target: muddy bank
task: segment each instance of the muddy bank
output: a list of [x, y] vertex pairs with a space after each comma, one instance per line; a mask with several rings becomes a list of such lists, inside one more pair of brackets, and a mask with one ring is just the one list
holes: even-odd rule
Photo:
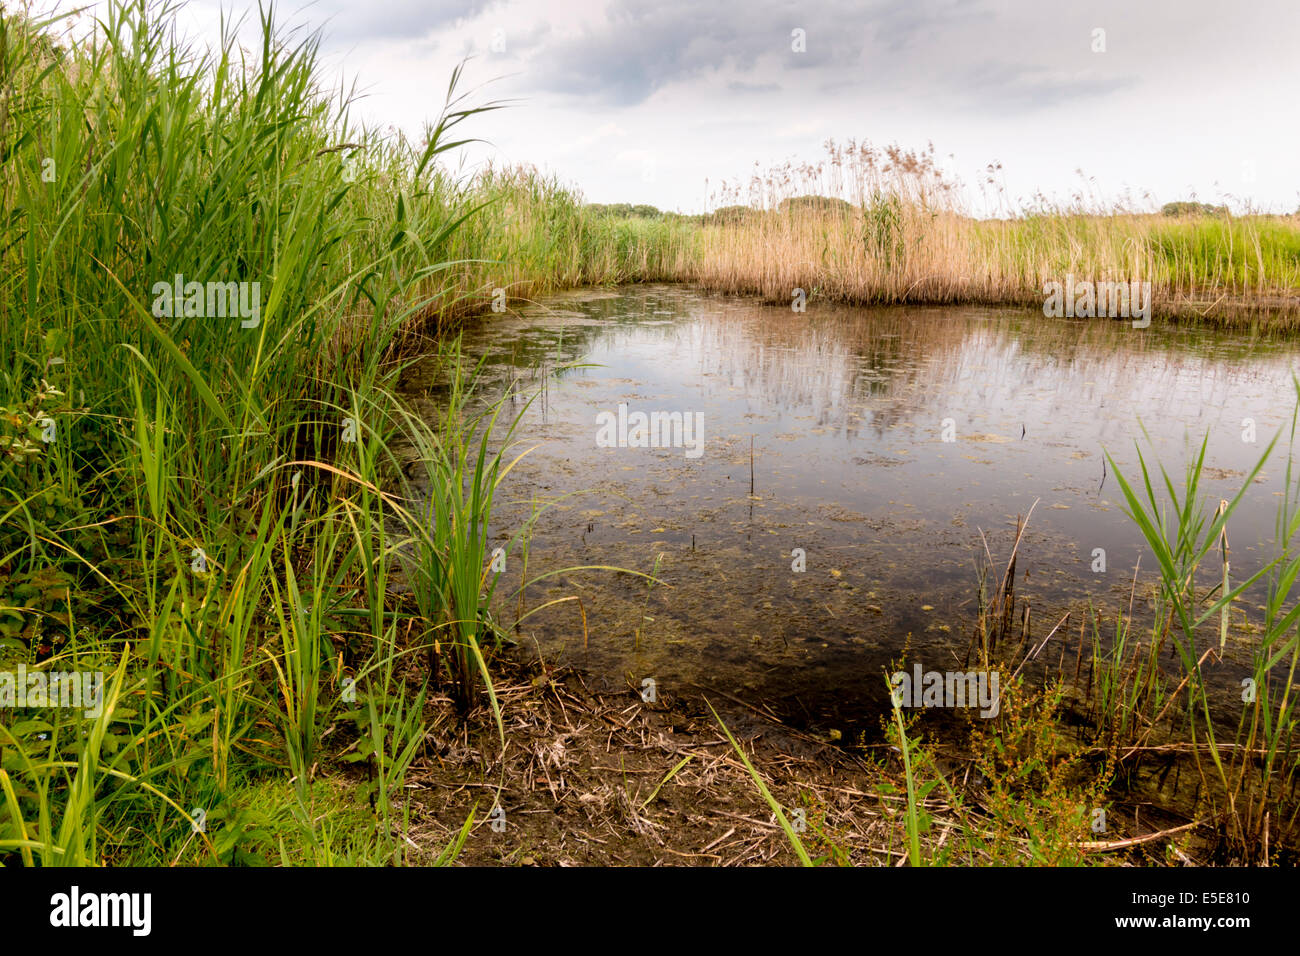
[[[635, 687], [596, 689], [579, 671], [527, 661], [517, 650], [493, 663], [505, 721], [504, 750], [490, 711], [482, 706], [464, 724], [454, 716], [449, 699], [433, 696], [426, 748], [408, 775], [410, 839], [431, 860], [453, 838], [473, 809], [476, 819], [458, 862], [467, 865], [798, 865], [799, 857], [710, 709], [711, 703], [757, 769], [816, 863], [888, 866], [907, 865], [906, 785], [899, 749], [886, 745], [859, 747], [820, 739], [780, 723], [761, 699], [747, 701], [705, 690], [689, 695], [668, 694], [648, 705]], [[1059, 819], [1036, 819], [1029, 796], [1011, 821], [1001, 785], [995, 787], [961, 746], [912, 753], [918, 788], [932, 780], [919, 804], [929, 821], [921, 840], [925, 862], [952, 865], [1061, 863], [1146, 864], [1192, 862], [1200, 857], [1198, 833], [1184, 819], [1143, 806], [1114, 804], [1105, 836], [1090, 833], [1087, 821], [1068, 834]]]

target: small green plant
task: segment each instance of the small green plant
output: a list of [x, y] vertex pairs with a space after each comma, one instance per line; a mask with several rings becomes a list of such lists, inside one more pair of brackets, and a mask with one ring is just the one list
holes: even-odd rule
[[917, 744], [908, 737], [898, 701], [891, 692], [891, 702], [896, 744], [903, 764], [906, 788], [905, 827], [906, 832], [908, 860], [912, 867], [925, 866], [921, 848], [921, 835], [929, 830], [932, 822], [924, 807], [924, 801], [938, 781], [933, 779], [918, 787], [913, 770], [913, 752]]
[[762, 797], [772, 811], [785, 834], [801, 864], [807, 868], [816, 865], [808, 853], [802, 841], [792, 826], [779, 802], [771, 793], [762, 777], [753, 765], [748, 756], [710, 704], [710, 709], [734, 750], [741, 760]]
[[989, 825], [966, 827], [967, 840], [990, 862], [1074, 867], [1089, 862], [1087, 845], [1094, 837], [1091, 827], [1095, 810], [1108, 807], [1109, 769], [1104, 765], [1099, 768], [1073, 749], [1061, 730], [1064, 690], [1059, 684], [1032, 692], [1019, 682], [1003, 687], [1001, 712], [991, 727], [975, 729], [970, 744], [975, 759], [973, 766], [985, 783], [980, 801]]

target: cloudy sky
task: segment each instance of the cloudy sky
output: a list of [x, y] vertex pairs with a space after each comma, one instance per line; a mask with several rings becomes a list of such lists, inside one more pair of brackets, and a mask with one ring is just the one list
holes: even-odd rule
[[[283, 21], [321, 31], [329, 81], [354, 80], [366, 95], [357, 108], [368, 121], [418, 134], [424, 121], [438, 114], [452, 67], [468, 55], [468, 85], [486, 84], [481, 96], [518, 98], [517, 107], [474, 119], [472, 133], [491, 142], [467, 153], [466, 162], [529, 162], [554, 173], [596, 202], [643, 202], [688, 212], [708, 208], [709, 187], [785, 160], [818, 160], [828, 137], [934, 148], [945, 166], [967, 184], [967, 201], [975, 212], [993, 208], [981, 174], [987, 163], [1001, 162], [1005, 201], [1015, 204], [1039, 191], [1062, 200], [1083, 189], [1104, 199], [1159, 203], [1193, 197], [1289, 212], [1300, 206], [1300, 4], [1293, 0], [814, 0], [554, 0], [550, 1], [291, 0], [279, 7]], [[189, 0], [178, 19], [192, 36], [215, 35], [220, 10], [249, 10], [247, 0]]]

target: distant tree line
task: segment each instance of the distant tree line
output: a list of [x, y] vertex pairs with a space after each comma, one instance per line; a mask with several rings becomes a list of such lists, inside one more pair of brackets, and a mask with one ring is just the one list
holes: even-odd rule
[[[627, 219], [662, 219], [676, 221], [689, 221], [697, 224], [732, 225], [765, 215], [764, 210], [744, 205], [731, 205], [720, 207], [710, 214], [684, 214], [662, 211], [652, 205], [623, 203], [607, 204], [591, 204], [584, 206], [588, 215]], [[803, 195], [782, 200], [775, 211], [780, 214], [807, 211], [852, 213], [857, 208], [840, 198], [811, 195]], [[1165, 216], [1175, 217], [1192, 216], [1219, 217], [1229, 214], [1227, 205], [1188, 201], [1178, 201], [1164, 204], [1160, 210]], [[1295, 214], [1300, 216], [1300, 208]]]
[[586, 204], [585, 209], [589, 214], [599, 216], [608, 216], [616, 218], [658, 218], [664, 215], [659, 209], [651, 205], [643, 204], [632, 205], [627, 203], [601, 204]]
[[1228, 214], [1228, 209], [1226, 205], [1217, 205], [1193, 201], [1180, 201], [1165, 204], [1161, 210], [1164, 215], [1176, 217], [1181, 216], [1222, 216]]
[[[627, 219], [660, 219], [708, 224], [726, 225], [740, 223], [749, 219], [763, 216], [765, 211], [754, 207], [743, 205], [731, 205], [720, 207], [712, 213], [698, 214], [683, 214], [660, 210], [652, 205], [623, 203], [607, 204], [589, 203], [584, 207], [588, 215]], [[856, 208], [843, 199], [812, 195], [783, 199], [776, 210], [780, 214], [809, 210], [824, 212], [842, 211], [851, 212]]]

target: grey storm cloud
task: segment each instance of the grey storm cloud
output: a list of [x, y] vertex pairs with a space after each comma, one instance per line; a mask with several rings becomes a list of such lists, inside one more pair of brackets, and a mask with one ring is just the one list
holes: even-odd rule
[[[857, 43], [845, 41], [842, 29], [833, 25], [838, 15], [832, 7], [811, 11], [799, 4], [770, 0], [749, 5], [700, 4], [694, 0], [616, 0], [607, 7], [602, 21], [588, 25], [578, 36], [566, 38], [546, 47], [533, 62], [532, 78], [542, 89], [587, 96], [624, 106], [639, 103], [664, 86], [719, 72], [741, 75], [767, 65], [824, 66], [837, 61], [849, 67], [861, 54]], [[822, 39], [809, 43], [807, 53], [793, 54], [791, 34], [797, 28]], [[772, 77], [749, 77], [748, 86], [772, 84]], [[845, 4], [845, 16], [862, 17]]]
[[[542, 44], [530, 61], [529, 82], [533, 89], [566, 94], [618, 106], [636, 105], [663, 88], [716, 75], [734, 94], [792, 88], [813, 95], [884, 89], [928, 99], [943, 98], [990, 107], [1048, 108], [1073, 98], [1103, 94], [1128, 86], [1131, 80], [1102, 72], [1086, 61], [1064, 78], [1058, 62], [1062, 53], [1050, 26], [1034, 25], [1044, 42], [1024, 42], [1022, 19], [1034, 6], [1027, 0], [840, 0], [816, 5], [786, 0], [753, 0], [702, 5], [696, 0], [611, 0], [601, 18], [585, 25], [579, 33]], [[792, 30], [804, 30], [805, 51], [792, 50]]]

